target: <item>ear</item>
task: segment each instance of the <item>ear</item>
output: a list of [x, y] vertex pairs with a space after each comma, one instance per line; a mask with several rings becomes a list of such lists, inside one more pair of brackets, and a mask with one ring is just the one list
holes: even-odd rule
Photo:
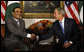
[[12, 16], [14, 16], [14, 12], [12, 12]]
[[12, 15], [14, 15], [14, 12], [12, 12]]

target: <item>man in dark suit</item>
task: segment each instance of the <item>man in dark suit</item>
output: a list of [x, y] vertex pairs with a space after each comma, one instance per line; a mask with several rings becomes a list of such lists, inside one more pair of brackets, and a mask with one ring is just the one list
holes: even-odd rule
[[5, 47], [6, 51], [15, 51], [13, 50], [18, 48], [22, 51], [29, 51], [29, 49], [27, 45], [25, 44], [23, 39], [25, 38], [29, 38], [33, 40], [37, 37], [33, 34], [30, 34], [26, 33], [25, 28], [25, 23], [23, 19], [22, 21], [21, 15], [22, 17], [22, 12], [20, 7], [15, 7], [13, 10], [12, 15], [13, 13], [13, 17], [9, 18], [4, 22], [6, 22], [5, 26], [6, 24], [5, 28], [6, 26], [5, 38], [4, 36]]
[[59, 42], [53, 46], [53, 50], [56, 51], [68, 51], [66, 50], [74, 51], [78, 51], [80, 47], [80, 41], [81, 37], [80, 34], [81, 36], [80, 31], [76, 22], [75, 21], [75, 20], [65, 17], [64, 18], [64, 14], [65, 14], [63, 9], [58, 8], [54, 10], [54, 12], [55, 20], [56, 20], [53, 24], [51, 29], [47, 34], [39, 36], [39, 40], [46, 39], [52, 36], [52, 35], [56, 35], [59, 39]]

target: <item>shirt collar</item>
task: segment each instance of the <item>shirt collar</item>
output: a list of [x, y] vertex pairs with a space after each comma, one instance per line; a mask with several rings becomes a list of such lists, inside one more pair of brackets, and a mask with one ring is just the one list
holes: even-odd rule
[[62, 21], [58, 21], [64, 23], [64, 19], [66, 18], [63, 17]]
[[15, 21], [19, 21], [20, 20], [15, 18], [14, 17]]

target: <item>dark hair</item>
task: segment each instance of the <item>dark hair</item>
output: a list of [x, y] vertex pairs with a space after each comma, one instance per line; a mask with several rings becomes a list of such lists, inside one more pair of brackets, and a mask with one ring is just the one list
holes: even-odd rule
[[13, 7], [13, 12], [14, 12], [16, 8], [20, 8], [21, 9], [20, 7], [15, 7], [14, 9]]

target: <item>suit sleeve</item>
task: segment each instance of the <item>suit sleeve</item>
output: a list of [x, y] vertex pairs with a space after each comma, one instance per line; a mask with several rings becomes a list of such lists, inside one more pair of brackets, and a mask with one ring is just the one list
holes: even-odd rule
[[19, 30], [15, 28], [12, 22], [9, 21], [11, 20], [7, 20], [6, 23], [7, 27], [11, 34], [12, 32], [12, 35], [17, 36], [26, 37], [27, 35], [27, 33], [23, 30], [25, 30], [25, 25], [23, 21], [24, 28], [22, 29], [23, 31]]
[[53, 34], [54, 36], [54, 26], [53, 24], [51, 28], [46, 34], [42, 35], [39, 36], [39, 40], [44, 40], [50, 38]]

